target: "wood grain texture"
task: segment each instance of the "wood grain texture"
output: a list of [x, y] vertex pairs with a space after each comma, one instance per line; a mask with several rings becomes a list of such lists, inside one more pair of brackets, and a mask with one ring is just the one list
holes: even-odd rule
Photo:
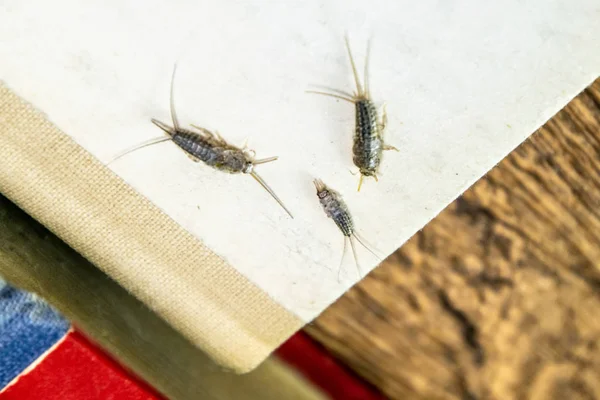
[[534, 400], [567, 399], [600, 399], [600, 83], [599, 79], [553, 118], [360, 283], [320, 316], [306, 331], [361, 375], [393, 399], [530, 399]]

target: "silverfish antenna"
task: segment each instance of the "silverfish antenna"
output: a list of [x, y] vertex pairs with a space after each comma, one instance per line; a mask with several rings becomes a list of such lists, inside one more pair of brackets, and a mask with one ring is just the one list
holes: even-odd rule
[[339, 283], [340, 281], [340, 276], [342, 268], [344, 261], [345, 255], [347, 251], [347, 247], [348, 237], [344, 235], [343, 237], [344, 239], [343, 246], [343, 250], [342, 255], [338, 269], [338, 273], [337, 277]]
[[274, 157], [270, 157], [256, 160], [253, 161], [253, 165], [257, 165], [266, 163], [278, 160], [278, 156], [272, 156]]
[[294, 218], [292, 214], [282, 201], [267, 184], [255, 171], [253, 171], [249, 173], [280, 205], [288, 214], [291, 218]]
[[380, 261], [383, 261], [383, 258], [374, 250], [375, 248], [371, 244], [370, 245], [366, 239], [355, 230], [353, 233], [353, 235], [360, 244], [368, 251]]
[[349, 242], [350, 240], [351, 247], [355, 261], [356, 267], [357, 267], [357, 271], [359, 278], [362, 278], [363, 276], [356, 251], [356, 249], [354, 241], [354, 235], [353, 235], [349, 237]]

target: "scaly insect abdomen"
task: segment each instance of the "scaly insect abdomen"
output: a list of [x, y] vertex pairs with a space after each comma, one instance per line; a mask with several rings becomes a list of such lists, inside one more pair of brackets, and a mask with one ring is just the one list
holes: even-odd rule
[[359, 168], [362, 175], [371, 176], [375, 175], [381, 161], [383, 146], [377, 112], [376, 108], [370, 100], [366, 99], [362, 99], [355, 102], [356, 122], [353, 149], [353, 160], [355, 165]]
[[204, 162], [208, 162], [214, 154], [214, 150], [209, 142], [196, 133], [180, 129], [173, 134], [172, 137], [173, 142], [179, 146], [183, 150], [191, 156]]
[[345, 204], [344, 204], [332, 194], [328, 193], [325, 197], [319, 199], [326, 213], [335, 223], [345, 236], [350, 237], [354, 231], [354, 224], [351, 216]]
[[241, 162], [231, 162], [225, 157], [226, 149], [213, 143], [208, 139], [194, 132], [181, 129], [173, 134], [172, 140], [176, 144], [192, 158], [203, 162], [208, 166], [231, 173], [242, 173], [247, 161], [243, 155]]

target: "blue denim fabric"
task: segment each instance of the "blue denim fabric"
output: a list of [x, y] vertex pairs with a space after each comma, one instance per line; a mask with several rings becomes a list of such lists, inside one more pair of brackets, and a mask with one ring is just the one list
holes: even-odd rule
[[34, 294], [16, 289], [0, 279], [0, 388], [2, 388], [19, 374], [62, 337], [70, 327], [69, 322], [43, 300]]

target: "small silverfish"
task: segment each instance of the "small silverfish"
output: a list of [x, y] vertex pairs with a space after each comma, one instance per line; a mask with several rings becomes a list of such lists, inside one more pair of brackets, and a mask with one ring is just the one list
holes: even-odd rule
[[387, 124], [387, 117], [385, 104], [382, 108], [382, 118], [379, 118], [377, 109], [372, 100], [370, 92], [368, 72], [370, 45], [367, 49], [367, 54], [365, 58], [364, 77], [364, 89], [361, 84], [347, 36], [345, 42], [357, 89], [353, 94], [331, 88], [332, 93], [311, 90], [306, 92], [324, 95], [344, 100], [353, 103], [355, 107], [355, 131], [353, 141], [353, 163], [359, 168], [360, 176], [358, 191], [360, 191], [364, 176], [372, 176], [378, 181], [377, 175], [384, 150], [399, 150], [393, 146], [386, 144], [383, 139], [383, 134]]
[[255, 159], [255, 151], [245, 147], [239, 148], [225, 141], [218, 133], [192, 124], [191, 126], [200, 132], [197, 132], [183, 128], [179, 124], [174, 105], [174, 83], [176, 68], [175, 66], [172, 76], [170, 98], [170, 109], [173, 127], [155, 119], [150, 121], [164, 131], [168, 136], [154, 138], [123, 151], [110, 160], [109, 164], [135, 150], [158, 143], [171, 140], [195, 162], [201, 162], [215, 169], [232, 174], [244, 173], [253, 177], [279, 204], [288, 214], [292, 218], [294, 217], [280, 199], [261, 177], [255, 172], [255, 166], [277, 160], [279, 157], [271, 157], [260, 159]]
[[344, 236], [344, 244], [342, 257], [338, 271], [338, 282], [340, 275], [341, 269], [347, 249], [347, 243], [349, 240], [359, 276], [359, 278], [363, 278], [357, 255], [354, 238], [367, 250], [380, 260], [382, 258], [377, 254], [366, 244], [366, 240], [359, 235], [355, 228], [353, 220], [347, 206], [339, 193], [328, 187], [319, 179], [314, 179], [313, 182], [316, 188], [318, 198], [327, 216], [333, 220]]

